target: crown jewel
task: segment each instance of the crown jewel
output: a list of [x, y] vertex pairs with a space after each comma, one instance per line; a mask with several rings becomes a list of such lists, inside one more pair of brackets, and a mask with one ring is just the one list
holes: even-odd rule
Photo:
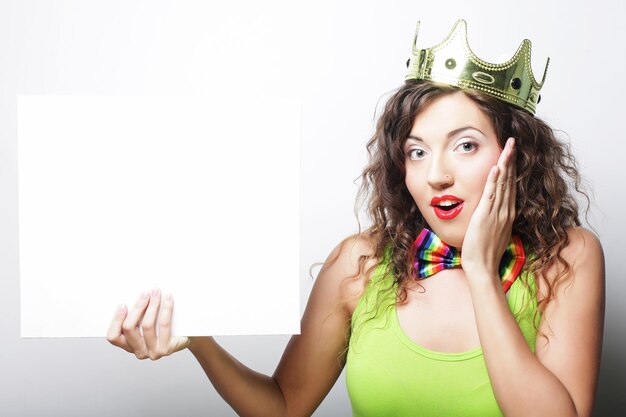
[[541, 97], [539, 93], [545, 81], [549, 60], [547, 60], [542, 79], [540, 83], [534, 77], [531, 65], [531, 42], [527, 39], [523, 40], [519, 48], [509, 60], [500, 64], [489, 63], [477, 57], [470, 48], [468, 43], [466, 22], [460, 18], [455, 24], [447, 38], [440, 43], [430, 48], [422, 49], [415, 48], [419, 29], [418, 21], [413, 44], [413, 54], [408, 63], [408, 71], [405, 80], [426, 80], [456, 86], [464, 89], [468, 88], [477, 90], [513, 105], [526, 110], [534, 114]]

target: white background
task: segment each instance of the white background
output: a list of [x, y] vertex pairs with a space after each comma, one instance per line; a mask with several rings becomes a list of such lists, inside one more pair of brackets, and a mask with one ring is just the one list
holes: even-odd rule
[[[548, 55], [553, 59], [537, 115], [569, 135], [582, 172], [593, 191], [590, 221], [601, 237], [607, 261], [607, 316], [597, 415], [618, 416], [626, 408], [624, 355], [626, 334], [623, 318], [626, 313], [622, 234], [626, 231], [622, 213], [624, 172], [623, 99], [626, 87], [621, 75], [626, 64], [623, 52], [625, 6], [620, 1], [581, 1], [525, 2], [477, 1], [419, 2], [415, 1], [273, 2], [236, 1], [216, 3], [180, 1], [1, 1], [0, 8], [0, 414], [10, 416], [235, 415], [217, 394], [187, 351], [155, 363], [139, 361], [101, 339], [23, 340], [19, 338], [19, 289], [17, 213], [16, 94], [209, 94], [217, 88], [230, 90], [244, 104], [248, 92], [281, 96], [303, 101], [302, 149], [301, 300], [306, 301], [312, 283], [307, 266], [325, 259], [334, 244], [357, 230], [353, 207], [357, 178], [367, 157], [363, 146], [372, 133], [375, 112], [387, 93], [402, 84], [416, 21], [423, 20], [420, 45], [429, 46], [442, 39], [458, 17], [468, 20], [470, 41], [478, 55], [491, 60], [514, 52], [523, 37], [533, 40], [536, 73]], [[242, 362], [261, 372], [272, 374], [288, 336], [266, 337], [226, 337], [219, 341]], [[319, 416], [350, 415], [343, 376], [315, 414]], [[233, 281], [233, 297], [238, 292]]]

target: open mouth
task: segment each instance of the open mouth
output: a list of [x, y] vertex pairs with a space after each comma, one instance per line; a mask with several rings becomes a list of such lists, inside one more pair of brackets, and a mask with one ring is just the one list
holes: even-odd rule
[[437, 205], [435, 206], [444, 211], [450, 211], [457, 207], [461, 204], [461, 202], [457, 202], [452, 204], [446, 205]]
[[443, 220], [447, 220], [452, 219], [459, 215], [462, 210], [464, 206], [464, 201], [452, 195], [447, 195], [439, 197], [434, 197], [431, 202], [431, 205], [433, 208], [437, 217]]

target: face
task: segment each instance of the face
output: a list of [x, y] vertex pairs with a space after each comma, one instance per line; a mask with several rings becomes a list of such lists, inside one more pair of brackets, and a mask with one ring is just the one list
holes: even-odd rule
[[405, 182], [410, 193], [429, 226], [443, 241], [452, 246], [460, 248], [470, 219], [476, 208], [482, 195], [489, 171], [497, 162], [502, 150], [500, 146], [491, 120], [475, 103], [462, 92], [457, 92], [436, 99], [425, 107], [416, 117], [410, 134], [404, 145], [406, 175]]

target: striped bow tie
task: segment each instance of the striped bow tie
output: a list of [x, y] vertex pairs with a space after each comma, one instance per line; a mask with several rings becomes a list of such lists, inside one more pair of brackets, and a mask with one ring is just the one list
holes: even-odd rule
[[[445, 269], [461, 267], [461, 255], [460, 251], [453, 247], [449, 246], [439, 239], [437, 235], [428, 229], [424, 228], [420, 233], [414, 243], [415, 250], [413, 263], [417, 279], [423, 279], [432, 275]], [[523, 246], [520, 236], [514, 235], [506, 249], [499, 266], [499, 271], [504, 291], [506, 293], [521, 271], [525, 261], [525, 255]]]

